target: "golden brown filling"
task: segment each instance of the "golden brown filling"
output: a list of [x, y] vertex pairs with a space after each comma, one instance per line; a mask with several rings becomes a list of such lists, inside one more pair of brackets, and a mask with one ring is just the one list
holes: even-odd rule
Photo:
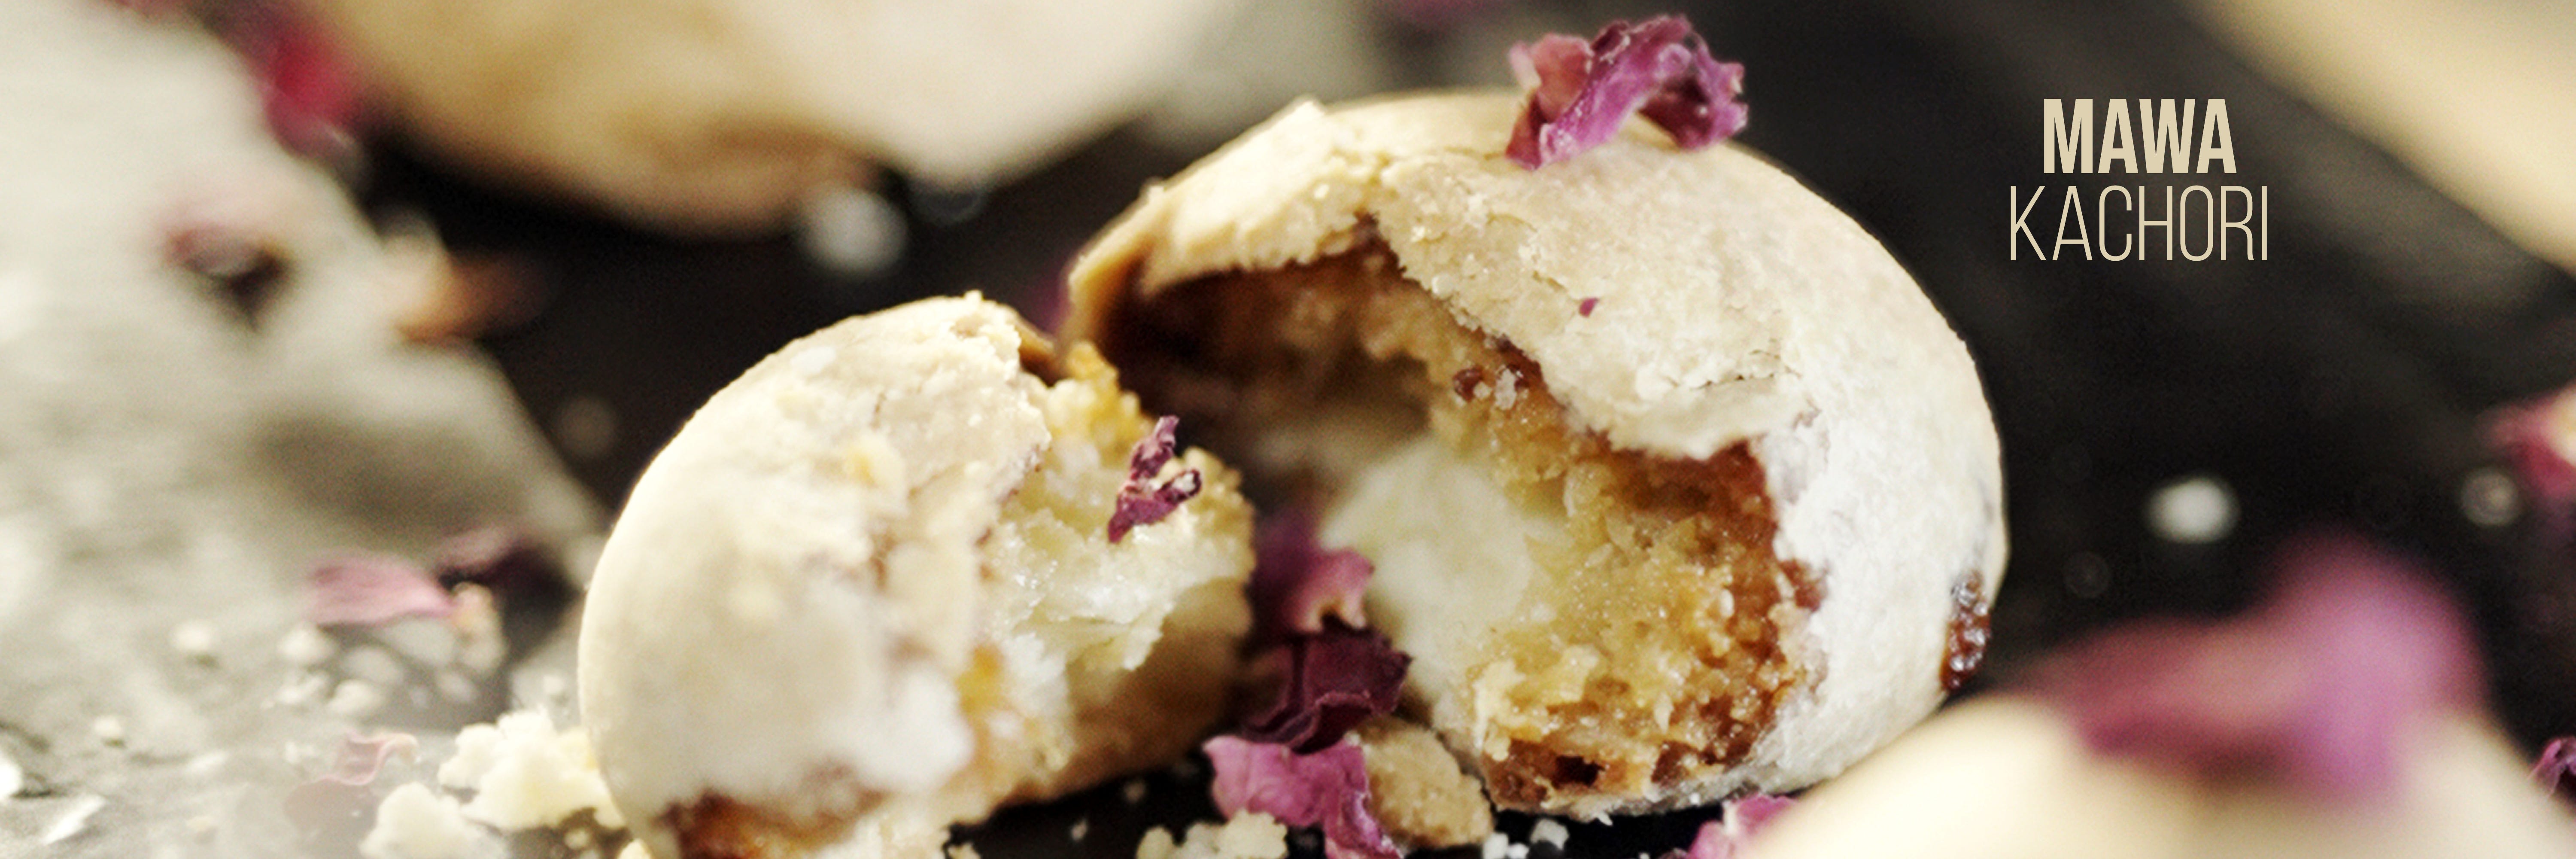
[[[1438, 300], [1404, 277], [1383, 245], [1371, 242], [1351, 252], [1283, 270], [1221, 275], [1183, 284], [1132, 307], [1110, 327], [1103, 348], [1152, 408], [1182, 414], [1202, 442], [1252, 473], [1256, 492], [1271, 502], [1327, 503], [1357, 468], [1427, 429], [1469, 461], [1484, 465], [1516, 503], [1562, 509], [1566, 530], [1563, 557], [1541, 556], [1523, 607], [1542, 595], [1546, 610], [1522, 612], [1484, 632], [1470, 653], [1484, 667], [1461, 678], [1476, 689], [1421, 690], [1432, 696], [1475, 695], [1478, 739], [1464, 738], [1497, 803], [1526, 808], [1584, 795], [1630, 796], [1703, 777], [1739, 761], [1772, 723], [1779, 705], [1808, 678], [1780, 646], [1821, 597], [1796, 568], [1773, 557], [1774, 519], [1760, 466], [1742, 444], [1704, 460], [1679, 460], [1613, 448], [1599, 433], [1575, 428], [1536, 365], [1513, 346], [1462, 325]], [[1475, 571], [1454, 571], [1462, 586], [1473, 586]]]
[[[799, 817], [739, 801], [711, 791], [692, 803], [674, 805], [664, 811], [664, 821], [677, 837], [682, 859], [777, 859], [809, 855], [846, 836], [852, 820], [876, 798], [867, 796], [862, 805]], [[846, 773], [817, 774], [816, 781], [845, 781]]]

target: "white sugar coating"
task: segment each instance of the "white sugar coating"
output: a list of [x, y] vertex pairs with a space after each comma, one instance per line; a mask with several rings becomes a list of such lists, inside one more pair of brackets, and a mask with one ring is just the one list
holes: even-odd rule
[[277, 649], [278, 654], [287, 664], [298, 667], [310, 667], [318, 665], [333, 656], [338, 650], [337, 643], [326, 633], [313, 624], [306, 623], [294, 626], [280, 639]]
[[463, 807], [463, 813], [470, 819], [507, 831], [553, 825], [582, 810], [591, 810], [603, 826], [623, 826], [623, 820], [610, 803], [591, 752], [588, 735], [577, 727], [558, 731], [550, 717], [539, 711], [519, 711], [504, 716], [495, 723], [470, 726], [458, 734], [456, 754], [438, 769], [440, 784], [474, 789], [474, 799]]
[[367, 859], [497, 859], [503, 855], [502, 844], [491, 833], [467, 820], [457, 800], [418, 783], [406, 783], [391, 790], [378, 806], [374, 823], [359, 845], [360, 854]]
[[1570, 832], [1564, 824], [1552, 818], [1541, 818], [1534, 823], [1530, 832], [1529, 841], [1533, 844], [1548, 844], [1561, 848], [1565, 846], [1570, 836]]

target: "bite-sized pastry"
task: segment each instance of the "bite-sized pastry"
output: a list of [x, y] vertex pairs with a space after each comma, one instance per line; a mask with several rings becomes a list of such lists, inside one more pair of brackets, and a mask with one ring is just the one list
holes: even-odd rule
[[2408, 727], [2409, 750], [2392, 791], [2371, 804], [2331, 805], [2253, 770], [2234, 779], [2202, 779], [2165, 765], [2107, 755], [2089, 748], [2063, 713], [2023, 696], [1989, 696], [1946, 710], [1846, 775], [1813, 791], [1735, 854], [1760, 859], [1856, 859], [1897, 855], [1930, 859], [2250, 859], [2297, 856], [2373, 859], [2444, 855], [2539, 859], [2576, 854], [2576, 824], [2532, 783], [2529, 768], [2488, 720], [2456, 710]]
[[1525, 101], [1500, 92], [1411, 95], [1329, 109], [1301, 103], [1146, 196], [1088, 248], [1072, 269], [1068, 337], [1097, 344], [1151, 408], [1178, 414], [1267, 493], [1321, 509], [1323, 543], [1357, 549], [1376, 564], [1367, 613], [1413, 659], [1406, 698], [1505, 807], [1586, 817], [1704, 804], [1741, 790], [1789, 791], [1835, 773], [1921, 718], [1976, 665], [2005, 555], [1997, 440], [1968, 352], [1903, 269], [1851, 219], [1752, 152], [1728, 144], [1687, 152], [1642, 121], [1601, 126], [1599, 148], [1538, 132], [1534, 152], [1506, 152]]
[[584, 615], [579, 667], [582, 714], [612, 796], [639, 836], [660, 857], [802, 856], [828, 847], [866, 856], [934, 856], [950, 823], [980, 819], [1001, 802], [1045, 798], [1184, 754], [1223, 713], [1249, 618], [1242, 593], [1250, 563], [1250, 513], [1226, 467], [1198, 449], [1174, 454], [1170, 419], [1148, 420], [1088, 346], [1057, 352], [1007, 308], [974, 297], [927, 300], [839, 324], [787, 346], [709, 400], [642, 475], [600, 556]]
[[933, 186], [972, 189], [1017, 177], [1140, 111], [1166, 87], [1237, 7], [1235, 0], [1053, 0], [963, 4], [924, 0], [698, 0], [607, 6], [571, 0], [293, 0], [308, 9], [357, 63], [395, 119], [437, 151], [494, 175], [581, 198], [655, 226], [697, 231], [755, 229], [778, 225], [819, 191], [859, 179], [869, 164], [890, 167]]
[[2562, 857], [2576, 854], [2576, 820], [2549, 795], [2576, 784], [2576, 741], [2560, 740], [2542, 751], [2537, 766], [2513, 749], [2481, 704], [2483, 681], [2472, 617], [2425, 561], [2358, 531], [2304, 530], [2276, 546], [2263, 568], [2269, 592], [2245, 612], [2222, 619], [2159, 618], [2130, 621], [2061, 648], [2025, 676], [2030, 681], [1945, 711], [1839, 778], [1814, 790], [1733, 855], [1783, 859], [1862, 857], [2194, 857]]

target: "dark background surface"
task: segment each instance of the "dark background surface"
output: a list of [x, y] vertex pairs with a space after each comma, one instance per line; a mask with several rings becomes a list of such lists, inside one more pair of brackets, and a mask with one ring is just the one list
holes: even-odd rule
[[[1743, 139], [1799, 173], [1881, 237], [1913, 270], [1977, 355], [2004, 441], [2014, 543], [1987, 682], [2005, 682], [2037, 652], [2112, 620], [2159, 612], [2216, 613], [2259, 592], [2263, 556], [2282, 534], [2323, 522], [2358, 528], [2429, 559], [2480, 617], [2500, 708], [2524, 743], [2576, 729], [2568, 632], [2549, 608], [2566, 603], [2576, 551], [2522, 524], [2482, 529], [2460, 514], [2461, 481], [2495, 462], [2478, 425], [2491, 408], [2559, 388], [2576, 376], [2576, 280], [2523, 252], [2394, 160], [2250, 70], [2173, 7], [2143, 0], [2085, 2], [1876, 0], [1825, 4], [1691, 4], [1684, 7], [1723, 58], [1745, 61], [1754, 120]], [[1175, 172], [1197, 153], [1162, 150], [1131, 130], [1112, 134], [1044, 172], [977, 198], [910, 199], [898, 179], [889, 196], [907, 209], [912, 240], [898, 269], [876, 279], [844, 279], [808, 263], [791, 238], [689, 242], [640, 233], [575, 210], [485, 190], [382, 140], [366, 196], [373, 208], [425, 211], [461, 255], [499, 254], [531, 264], [548, 296], [538, 316], [483, 339], [540, 425], [560, 435], [577, 414], [614, 416], [610, 444], [566, 447], [572, 469], [612, 506], [663, 439], [704, 398], [777, 345], [845, 316], [929, 295], [979, 289], [1041, 314], [1065, 260], [1151, 178]], [[2230, 177], [2139, 177], [2160, 182], [2268, 186], [2270, 260], [2252, 262], [2008, 261], [2007, 191], [2066, 181], [2040, 173], [2040, 102], [2049, 98], [2226, 98], [2240, 172]], [[1128, 856], [1140, 827], [1192, 811], [1162, 800], [1194, 791], [1158, 781], [1144, 817], [1109, 788], [1069, 804], [1008, 814], [978, 841], [987, 856], [1059, 855], [1074, 820], [1092, 821], [1082, 854]], [[2223, 480], [2239, 501], [2238, 527], [2214, 545], [2159, 541], [2141, 512], [2153, 489], [2194, 474]], [[1625, 857], [1682, 845], [1701, 813], [1576, 830], [1574, 854]], [[1388, 22], [1410, 85], [1447, 84], [1429, 61], [1448, 33]], [[1559, 10], [1571, 20], [1594, 22], [1669, 8], [1601, 2]], [[2032, 217], [2045, 242], [2058, 196]]]

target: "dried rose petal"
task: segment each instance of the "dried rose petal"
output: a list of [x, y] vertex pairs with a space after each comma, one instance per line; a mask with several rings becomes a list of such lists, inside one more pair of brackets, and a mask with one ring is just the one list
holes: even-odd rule
[[1704, 822], [1687, 850], [1674, 850], [1666, 853], [1663, 859], [1732, 859], [1777, 816], [1796, 803], [1788, 797], [1766, 794], [1755, 794], [1725, 801], [1722, 806], [1722, 819]]
[[326, 561], [311, 572], [311, 592], [305, 618], [318, 626], [373, 626], [408, 617], [445, 617], [454, 611], [454, 599], [429, 570], [405, 560], [380, 556], [353, 556]]
[[501, 594], [547, 591], [569, 587], [566, 574], [550, 552], [531, 535], [516, 528], [495, 525], [468, 530], [445, 539], [438, 548], [433, 565], [438, 583], [450, 588], [467, 583], [479, 584]]
[[360, 827], [366, 813], [374, 808], [374, 794], [369, 788], [389, 759], [398, 754], [410, 759], [418, 756], [418, 740], [409, 734], [388, 732], [368, 737], [351, 732], [344, 741], [332, 769], [290, 789], [284, 800], [288, 817], [309, 839]]
[[256, 78], [270, 130], [284, 146], [299, 154], [334, 162], [347, 156], [353, 147], [353, 132], [362, 118], [362, 90], [356, 65], [333, 44], [324, 30], [291, 3], [254, 0], [229, 5], [217, 28], [248, 61]]
[[1230, 817], [1247, 811], [1267, 814], [1290, 826], [1321, 826], [1327, 855], [1331, 859], [1395, 859], [1401, 854], [1370, 812], [1364, 752], [1356, 745], [1338, 744], [1302, 756], [1282, 745], [1220, 735], [1203, 745], [1214, 769], [1213, 797], [1220, 810]]
[[2442, 708], [2468, 705], [2478, 685], [2473, 643], [2457, 605], [2435, 588], [2418, 565], [2358, 536], [2327, 532], [2293, 540], [2276, 556], [2277, 590], [2249, 616], [2220, 622], [2146, 621], [2118, 629], [2067, 650], [2042, 671], [2042, 692], [2070, 713], [2080, 734], [2097, 750], [2169, 763], [2202, 773], [2252, 767], [2277, 772], [2292, 784], [2329, 799], [2363, 799], [2393, 788], [2404, 728], [2422, 714]]
[[1137, 443], [1131, 454], [1127, 478], [1118, 495], [1108, 526], [1108, 537], [1115, 544], [1135, 527], [1159, 522], [1185, 501], [1196, 496], [1203, 489], [1203, 477], [1197, 468], [1187, 469], [1158, 485], [1152, 483], [1155, 476], [1173, 459], [1176, 446], [1177, 417], [1165, 416], [1158, 419], [1152, 431]]
[[1637, 24], [1612, 21], [1588, 45], [1561, 34], [1550, 34], [1533, 43], [1515, 46], [1510, 57], [1515, 73], [1532, 92], [1505, 151], [1518, 164], [1533, 169], [1578, 155], [1611, 139], [1632, 112], [1662, 127], [1682, 149], [1698, 149], [1728, 138], [1744, 128], [1749, 113], [1740, 101], [1743, 73], [1741, 64], [1719, 62], [1709, 54], [1705, 43], [1680, 16], [1661, 16]]
[[1599, 297], [1587, 297], [1580, 300], [1578, 304], [1578, 311], [1579, 315], [1587, 318], [1593, 315], [1600, 302]]
[[2576, 532], [2576, 388], [2502, 410], [2487, 422], [2487, 436], [2502, 456], [2545, 532], [2561, 540]]
[[1394, 649], [1383, 635], [1330, 622], [1318, 633], [1295, 636], [1275, 652], [1284, 663], [1279, 687], [1267, 708], [1249, 720], [1241, 733], [1249, 739], [1282, 744], [1300, 752], [1312, 753], [1338, 742], [1349, 730], [1373, 716], [1391, 713], [1395, 707], [1410, 657]]
[[2576, 737], [2558, 737], [2547, 743], [2537, 758], [2533, 772], [2534, 779], [2549, 793], [2556, 796], [2565, 796], [2568, 790], [2576, 787]]
[[1247, 596], [1256, 613], [1250, 641], [1254, 648], [1280, 642], [1295, 634], [1322, 632], [1327, 616], [1355, 629], [1365, 627], [1364, 590], [1375, 569], [1365, 557], [1351, 550], [1325, 550], [1317, 543], [1312, 515], [1299, 508], [1270, 516], [1256, 535], [1256, 563], [1247, 586]]

